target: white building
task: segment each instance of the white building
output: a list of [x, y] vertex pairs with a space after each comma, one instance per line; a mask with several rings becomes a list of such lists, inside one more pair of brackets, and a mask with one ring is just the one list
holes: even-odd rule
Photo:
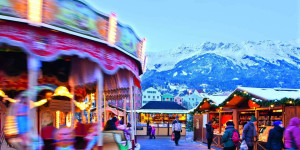
[[144, 105], [148, 102], [151, 101], [161, 101], [161, 93], [157, 90], [152, 87], [149, 88], [144, 91], [143, 90], [142, 97], [142, 105]]
[[192, 93], [192, 91], [188, 94], [187, 94], [181, 98], [183, 98], [183, 103], [182, 103], [185, 108], [190, 109], [191, 109], [198, 105], [203, 99], [204, 97], [205, 99], [206, 95], [205, 93], [201, 93], [196, 90], [195, 89]]

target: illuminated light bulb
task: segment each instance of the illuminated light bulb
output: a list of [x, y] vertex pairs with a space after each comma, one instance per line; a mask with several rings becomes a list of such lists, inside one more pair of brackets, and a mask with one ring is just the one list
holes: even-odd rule
[[242, 92], [246, 94], [247, 92], [246, 91]]
[[230, 101], [225, 102], [228, 104], [229, 102]]
[[272, 107], [274, 107], [274, 104], [269, 105]]
[[42, 21], [42, 4], [43, 4], [42, 0], [28, 0], [28, 19], [34, 23], [41, 23]]
[[113, 45], [115, 44], [116, 39], [117, 23], [117, 17], [115, 13], [111, 13], [110, 17], [109, 18], [109, 29], [108, 38], [108, 42]]
[[234, 96], [237, 96], [235, 93]]
[[56, 128], [59, 128], [60, 126], [60, 111], [56, 111]]
[[288, 102], [291, 104], [294, 102], [290, 101]]

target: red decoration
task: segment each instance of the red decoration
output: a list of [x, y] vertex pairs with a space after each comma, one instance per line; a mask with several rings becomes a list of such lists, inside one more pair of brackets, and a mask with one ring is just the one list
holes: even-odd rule
[[256, 108], [261, 106], [257, 104], [251, 100], [249, 100], [248, 103], [249, 107], [252, 108], [256, 107]]

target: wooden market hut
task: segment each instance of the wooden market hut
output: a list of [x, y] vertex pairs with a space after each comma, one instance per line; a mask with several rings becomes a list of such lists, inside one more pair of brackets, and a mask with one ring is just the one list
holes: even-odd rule
[[147, 135], [147, 123], [149, 122], [150, 125], [156, 127], [156, 135], [171, 135], [172, 131], [172, 127], [171, 125], [173, 121], [174, 121], [176, 116], [179, 116], [179, 120], [181, 121], [183, 125], [183, 129], [182, 134], [185, 135], [186, 133], [186, 126], [185, 126], [187, 118], [187, 109], [180, 105], [175, 102], [165, 101], [150, 101], [138, 110], [135, 111], [139, 114], [139, 123], [137, 127], [137, 135]]
[[[216, 109], [219, 114], [215, 114], [216, 111], [209, 110], [206, 119], [208, 121], [214, 118], [219, 118], [219, 121], [223, 123], [224, 118], [222, 112], [226, 112], [228, 117], [228, 118], [232, 118], [236, 128], [242, 136], [243, 126], [250, 120], [251, 116], [255, 116], [257, 119], [256, 129], [257, 128], [258, 141], [255, 145], [255, 149], [260, 150], [265, 150], [265, 146], [267, 139], [269, 130], [273, 128], [273, 122], [279, 120], [283, 121], [284, 125], [287, 126], [291, 117], [300, 117], [300, 89], [262, 88], [238, 87], [235, 91], [228, 96]], [[215, 137], [216, 139], [219, 136], [223, 135], [225, 125], [218, 126], [218, 131]], [[222, 147], [222, 143], [218, 140], [214, 140], [213, 144], [218, 147]]]

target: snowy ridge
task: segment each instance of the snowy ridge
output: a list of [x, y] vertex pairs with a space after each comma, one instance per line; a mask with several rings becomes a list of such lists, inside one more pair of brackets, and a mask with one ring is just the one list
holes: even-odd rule
[[[242, 68], [247, 68], [247, 66], [253, 66], [260, 65], [251, 59], [251, 57], [257, 60], [263, 61], [277, 65], [280, 65], [280, 61], [285, 61], [300, 68], [300, 40], [293, 41], [284, 42], [280, 41], [258, 41], [260, 42], [247, 41], [239, 43], [219, 43], [205, 42], [199, 45], [182, 45], [175, 49], [161, 52], [153, 53], [149, 53], [148, 69], [151, 70], [161, 71], [165, 71], [173, 69], [177, 63], [181, 61], [189, 58], [195, 56], [199, 56], [210, 53], [224, 57]], [[197, 61], [193, 61], [192, 63], [197, 63]]]

